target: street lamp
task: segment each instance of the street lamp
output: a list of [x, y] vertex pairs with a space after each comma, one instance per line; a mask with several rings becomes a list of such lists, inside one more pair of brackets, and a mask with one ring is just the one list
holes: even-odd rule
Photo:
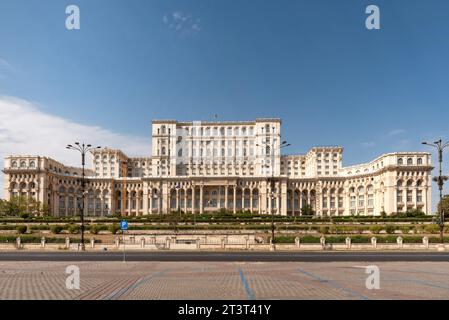
[[[275, 239], [275, 233], [274, 214], [273, 205], [275, 197], [274, 186], [274, 168], [272, 168], [271, 173], [271, 178], [269, 179], [271, 192], [270, 191], [271, 205], [271, 237], [273, 243]], [[275, 166], [274, 165], [274, 159], [275, 155], [274, 150], [274, 141], [272, 146], [269, 145], [269, 142], [262, 142], [262, 144], [266, 147], [268, 147], [273, 159], [272, 158], [271, 166]], [[279, 148], [280, 149], [290, 146], [291, 144], [286, 141], [282, 141]], [[270, 165], [265, 164], [263, 167], [268, 168], [270, 168]], [[262, 148], [262, 145], [258, 144], [255, 145]], [[279, 208], [279, 202], [277, 205], [278, 205]]]
[[80, 205], [80, 210], [81, 232], [81, 250], [85, 252], [84, 235], [84, 213], [85, 205], [84, 207], [85, 199], [85, 192], [86, 194], [85, 187], [85, 157], [86, 153], [92, 150], [96, 149], [100, 149], [102, 147], [92, 147], [92, 145], [83, 143], [75, 142], [75, 146], [69, 144], [65, 147], [68, 149], [77, 151], [81, 153], [82, 173], [81, 183], [82, 193], [82, 202]]
[[[180, 186], [178, 183], [175, 187], [176, 191], [176, 197], [177, 197], [176, 201], [177, 207], [176, 209], [178, 214], [179, 214], [179, 218], [181, 221], [181, 215], [180, 200], [179, 189], [180, 191]], [[175, 225], [174, 230], [175, 228], [175, 233], [177, 233], [177, 226], [178, 220], [177, 222], [178, 216], [176, 215], [177, 218], [175, 220]]]
[[423, 145], [434, 147], [438, 150], [439, 172], [438, 176], [433, 178], [433, 181], [437, 182], [439, 189], [439, 195], [440, 201], [438, 207], [439, 218], [440, 234], [440, 240], [443, 245], [444, 241], [444, 225], [445, 221], [444, 212], [442, 208], [443, 190], [444, 182], [448, 180], [448, 177], [442, 175], [443, 150], [449, 146], [449, 142], [443, 143], [441, 139], [433, 143], [422, 142]]

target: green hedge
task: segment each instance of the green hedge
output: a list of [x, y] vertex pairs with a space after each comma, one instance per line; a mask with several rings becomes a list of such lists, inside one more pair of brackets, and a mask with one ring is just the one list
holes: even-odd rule
[[[199, 222], [206, 222], [210, 221], [217, 222], [231, 222], [235, 221], [248, 222], [265, 222], [273, 220], [277, 222], [331, 222], [331, 218], [325, 217], [313, 217], [273, 216], [269, 214], [261, 215], [255, 214], [241, 213], [231, 214], [233, 213], [195, 214], [182, 214], [180, 219], [178, 213], [158, 215], [157, 214], [135, 217], [123, 217], [129, 221], [142, 222], [167, 222], [175, 220], [182, 222], [192, 222], [195, 220]], [[333, 217], [332, 222], [379, 222], [383, 223], [388, 222], [430, 222], [434, 218], [431, 216], [417, 216], [413, 217], [397, 216], [378, 217], [364, 216], [347, 216], [343, 217]], [[59, 218], [53, 217], [33, 217], [24, 219], [16, 218], [4, 218], [0, 219], [0, 223], [4, 222], [8, 223], [39, 222], [55, 223], [60, 222], [80, 222], [79, 217], [63, 217]], [[106, 218], [90, 217], [85, 217], [86, 222], [91, 220], [100, 223], [120, 222], [122, 217], [110, 217]]]
[[[22, 235], [20, 236], [21, 240], [21, 243], [41, 243], [41, 237], [32, 236], [24, 235], [26, 236]], [[0, 243], [15, 243], [17, 238], [17, 236], [0, 236]], [[46, 243], [65, 243], [65, 238], [47, 237], [45, 237]], [[71, 243], [80, 243], [82, 239], [78, 238], [72, 238], [70, 239]], [[95, 239], [95, 243], [100, 243], [103, 242], [99, 239]], [[85, 239], [86, 244], [90, 242], [90, 239]]]
[[[325, 236], [326, 240], [326, 243], [337, 244], [341, 244], [346, 242], [347, 236]], [[397, 244], [397, 236], [389, 235], [387, 236], [381, 236], [377, 237], [377, 243], [392, 243]], [[283, 235], [275, 237], [275, 243], [295, 243], [296, 236], [285, 236]], [[316, 236], [299, 236], [300, 240], [300, 243], [320, 243], [320, 237]], [[371, 236], [350, 236], [352, 243], [371, 243]], [[423, 237], [419, 236], [403, 236], [403, 243], [414, 243], [421, 244]], [[440, 237], [429, 237], [429, 243], [440, 243]], [[445, 243], [449, 243], [449, 236], [444, 238]]]

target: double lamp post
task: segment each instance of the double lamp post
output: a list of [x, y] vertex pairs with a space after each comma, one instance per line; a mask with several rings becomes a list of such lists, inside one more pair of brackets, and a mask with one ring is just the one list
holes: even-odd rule
[[432, 179], [437, 183], [439, 190], [439, 196], [438, 215], [439, 217], [438, 222], [440, 229], [440, 239], [441, 243], [444, 243], [444, 233], [445, 215], [444, 211], [442, 207], [443, 206], [442, 202], [443, 198], [443, 190], [444, 182], [448, 180], [448, 177], [442, 175], [443, 150], [447, 147], [449, 147], [449, 142], [443, 143], [441, 139], [433, 143], [423, 142], [421, 144], [436, 148], [438, 152], [439, 171], [439, 175]]
[[95, 149], [99, 149], [102, 147], [92, 147], [92, 145], [83, 143], [75, 142], [74, 145], [67, 145], [66, 148], [70, 150], [74, 150], [80, 152], [81, 156], [82, 170], [81, 181], [82, 201], [79, 206], [80, 213], [81, 231], [81, 250], [85, 252], [84, 235], [84, 222], [85, 200], [85, 196], [86, 192], [85, 188], [86, 184], [85, 177], [85, 157], [87, 152], [91, 151]]

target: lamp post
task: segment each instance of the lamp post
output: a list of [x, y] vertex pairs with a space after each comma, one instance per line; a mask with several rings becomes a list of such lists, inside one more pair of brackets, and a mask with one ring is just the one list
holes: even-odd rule
[[[175, 187], [176, 191], [176, 195], [177, 199], [176, 200], [177, 208], [176, 208], [178, 215], [176, 215], [175, 223], [174, 230], [175, 228], [175, 233], [177, 233], [177, 226], [178, 222], [177, 219], [179, 218], [181, 220], [181, 215], [180, 200], [179, 189], [180, 191], [180, 186], [178, 183]], [[179, 217], [178, 216], [179, 214]]]
[[85, 252], [84, 235], [84, 213], [85, 205], [84, 207], [85, 199], [85, 157], [86, 153], [92, 150], [96, 149], [100, 149], [102, 147], [92, 147], [92, 145], [83, 143], [75, 142], [75, 146], [69, 144], [65, 147], [68, 149], [77, 151], [81, 153], [82, 174], [81, 179], [82, 198], [82, 202], [80, 206], [80, 210], [81, 232], [81, 250]]
[[423, 142], [421, 144], [436, 148], [438, 151], [439, 171], [439, 175], [432, 180], [436, 182], [439, 188], [439, 197], [440, 201], [438, 207], [439, 220], [440, 232], [440, 240], [443, 245], [444, 241], [444, 225], [445, 221], [444, 212], [442, 208], [443, 190], [444, 182], [448, 180], [448, 177], [442, 175], [443, 150], [449, 146], [449, 142], [443, 143], [441, 139], [433, 143]]
[[[274, 140], [272, 145], [270, 146], [268, 141], [266, 142], [262, 142], [262, 145], [258, 144], [255, 145], [259, 147], [264, 146], [265, 146], [269, 152], [264, 153], [272, 156], [271, 166], [266, 164], [262, 167], [269, 168], [271, 168], [271, 177], [270, 179], [269, 177], [271, 193], [270, 191], [271, 204], [270, 208], [271, 220], [271, 236], [273, 243], [275, 239], [275, 232], [274, 215], [273, 204], [275, 197], [274, 186], [275, 188], [274, 173], [274, 160], [275, 156], [274, 149]], [[290, 146], [291, 144], [286, 141], [282, 141], [279, 148], [280, 149]], [[273, 132], [275, 128], [273, 126]], [[277, 204], [278, 206], [279, 208], [279, 204]]]

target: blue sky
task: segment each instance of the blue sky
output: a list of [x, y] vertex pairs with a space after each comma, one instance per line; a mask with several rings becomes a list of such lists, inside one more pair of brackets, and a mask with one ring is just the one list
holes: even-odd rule
[[[341, 145], [345, 147], [344, 165], [349, 165], [370, 160], [383, 153], [394, 151], [425, 151], [419, 141], [426, 139], [449, 138], [449, 2], [445, 0], [390, 0], [386, 1], [340, 0], [287, 0], [271, 1], [191, 0], [187, 1], [151, 0], [88, 0], [48, 0], [42, 1], [0, 0], [0, 96], [14, 97], [33, 104], [40, 112], [72, 122], [102, 129], [138, 140], [149, 138], [149, 126], [152, 119], [210, 120], [215, 113], [223, 120], [247, 120], [259, 117], [279, 117], [283, 119], [283, 135], [292, 145], [287, 153], [303, 153], [315, 145]], [[69, 31], [65, 29], [65, 7], [71, 4], [79, 5], [81, 13], [81, 30]], [[365, 8], [370, 4], [378, 5], [381, 12], [381, 30], [370, 31], [365, 28]]]

